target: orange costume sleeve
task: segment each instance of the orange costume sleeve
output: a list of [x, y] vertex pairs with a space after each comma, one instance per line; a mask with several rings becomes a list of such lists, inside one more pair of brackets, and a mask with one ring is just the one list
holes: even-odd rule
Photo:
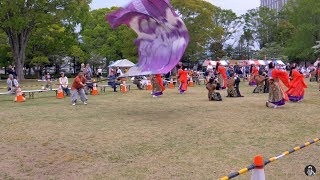
[[163, 87], [163, 82], [162, 78], [160, 74], [156, 74], [155, 76], [162, 90], [162, 93], [165, 89], [164, 85]]
[[301, 81], [301, 83], [303, 88], [307, 88], [307, 86], [304, 81], [304, 75], [299, 73], [297, 70], [293, 70], [292, 73], [293, 80], [290, 82], [291, 87], [297, 87]]
[[218, 72], [221, 73], [222, 77], [225, 79], [227, 79], [226, 69], [224, 67], [220, 66], [218, 68]]
[[259, 75], [259, 71], [258, 68], [254, 67], [253, 70], [253, 75], [255, 76]]
[[[272, 71], [272, 78], [276, 79], [277, 78], [282, 81], [284, 85], [288, 88], [290, 88], [290, 85], [289, 76], [287, 72], [280, 70], [276, 70], [276, 69]], [[288, 101], [289, 99], [288, 95], [285, 92], [282, 86], [279, 84], [281, 90], [285, 101]]]
[[187, 76], [188, 72], [183, 70], [179, 70], [179, 72], [178, 72], [180, 77], [180, 79], [179, 77], [180, 82], [184, 83], [187, 82]]

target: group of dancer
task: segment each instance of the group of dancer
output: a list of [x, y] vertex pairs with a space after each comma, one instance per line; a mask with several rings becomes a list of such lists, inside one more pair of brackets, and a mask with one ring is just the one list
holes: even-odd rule
[[[292, 64], [290, 72], [275, 68], [275, 65], [272, 61], [268, 66], [268, 71], [261, 71], [256, 67], [252, 65], [250, 72], [251, 72], [250, 76], [249, 85], [254, 85], [256, 86], [252, 93], [269, 93], [268, 99], [266, 102], [266, 106], [276, 108], [285, 105], [286, 101], [299, 102], [303, 101], [304, 95], [304, 89], [308, 87], [304, 81], [304, 75], [298, 71], [298, 67], [297, 64]], [[211, 101], [222, 101], [221, 94], [216, 90], [227, 90], [227, 97], [245, 97], [241, 95], [239, 87], [240, 83], [240, 79], [239, 74], [234, 71], [229, 69], [227, 74], [227, 70], [218, 62], [214, 71], [214, 76], [208, 78], [206, 85], [206, 89], [208, 90], [208, 99]], [[163, 84], [161, 75], [159, 74], [151, 76], [151, 82], [153, 87], [152, 92], [153, 97], [158, 97], [162, 95], [165, 89]], [[179, 93], [183, 95], [186, 91], [188, 86], [188, 70], [181, 67], [178, 71], [179, 89]], [[288, 89], [285, 92], [285, 86]]]
[[[272, 61], [269, 65], [269, 72], [271, 69], [271, 75], [269, 78], [269, 97], [267, 103], [266, 101], [266, 106], [268, 107], [272, 107], [277, 108], [277, 107], [285, 105], [285, 102], [290, 100], [292, 102], [300, 102], [303, 100], [304, 96], [304, 89], [308, 87], [304, 81], [304, 75], [297, 70], [298, 67], [297, 64], [293, 64], [291, 67], [290, 73], [289, 74], [285, 71], [274, 69], [274, 64]], [[285, 86], [289, 89], [286, 91], [284, 91], [284, 86], [283, 88], [282, 84]], [[282, 83], [281, 85], [280, 80]]]
[[[265, 106], [276, 108], [285, 105], [286, 101], [299, 102], [303, 101], [304, 95], [304, 89], [308, 87], [304, 81], [304, 75], [298, 71], [298, 67], [297, 64], [292, 64], [291, 68], [289, 73], [285, 71], [275, 68], [275, 65], [272, 61], [268, 66], [268, 71], [259, 71], [259, 69], [253, 65], [251, 66], [250, 71], [249, 85], [256, 86], [253, 93], [269, 93], [269, 96]], [[218, 63], [215, 70], [215, 74], [217, 78], [211, 77], [210, 78], [206, 86], [208, 92], [208, 96], [209, 100], [216, 101], [221, 101], [221, 94], [214, 90], [218, 90], [227, 88], [227, 97], [243, 97], [240, 92], [239, 88], [240, 80], [237, 73], [229, 70], [228, 77], [225, 68]], [[286, 92], [284, 89], [285, 87], [289, 89]]]

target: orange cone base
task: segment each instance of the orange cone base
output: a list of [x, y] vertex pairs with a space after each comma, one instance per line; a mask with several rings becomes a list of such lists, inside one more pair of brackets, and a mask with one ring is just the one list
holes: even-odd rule
[[20, 95], [15, 98], [15, 102], [25, 102], [25, 98], [21, 95]]
[[121, 87], [121, 92], [124, 93], [126, 92], [126, 87], [124, 86]]
[[57, 99], [63, 99], [64, 97], [64, 96], [63, 92], [60, 92], [59, 94], [58, 92]]
[[97, 90], [92, 90], [91, 95], [98, 95], [99, 94]]

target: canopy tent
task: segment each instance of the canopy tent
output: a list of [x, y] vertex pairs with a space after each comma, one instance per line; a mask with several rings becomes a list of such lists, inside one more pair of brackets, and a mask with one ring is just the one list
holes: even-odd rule
[[262, 65], [267, 65], [267, 63], [266, 62], [262, 60], [258, 60], [259, 64]]
[[[228, 64], [233, 65], [237, 64], [242, 65], [249, 65], [253, 64], [259, 66], [264, 65], [268, 65], [268, 64], [273, 61], [267, 60], [231, 60], [227, 61], [219, 61], [223, 66], [227, 66]], [[203, 66], [207, 67], [209, 63], [213, 66], [215, 66], [217, 62], [217, 61], [206, 60], [205, 62], [204, 60]], [[286, 65], [280, 60], [274, 60], [273, 62], [278, 65]]]
[[208, 65], [215, 66], [216, 66], [217, 62], [220, 62], [221, 65], [226, 66], [228, 65], [228, 62], [224, 60], [219, 61], [205, 60], [203, 64], [201, 65], [207, 67]]
[[278, 64], [281, 65], [286, 65], [280, 60], [274, 60], [274, 62], [277, 66]]
[[107, 67], [118, 67], [122, 68], [129, 67], [133, 67], [135, 64], [130, 61], [126, 59], [121, 59], [123, 60], [118, 60]]

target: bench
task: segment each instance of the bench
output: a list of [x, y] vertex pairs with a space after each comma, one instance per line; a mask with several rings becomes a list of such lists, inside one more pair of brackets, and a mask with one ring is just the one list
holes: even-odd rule
[[7, 92], [1, 92], [0, 95], [11, 95], [13, 94], [9, 91]]
[[28, 93], [29, 97], [30, 100], [31, 98], [34, 99], [34, 95], [35, 93], [48, 92], [54, 91], [56, 93], [56, 97], [58, 93], [58, 89], [50, 89], [52, 90], [48, 89], [50, 90], [25, 90], [21, 92], [24, 93]]
[[98, 85], [99, 88], [100, 86], [100, 91], [106, 92], [106, 88], [108, 87], [112, 87], [109, 85]]
[[[99, 88], [100, 86], [100, 91], [106, 92], [106, 88], [109, 87], [113, 88], [112, 87], [111, 85], [98, 85]], [[126, 86], [127, 89], [130, 90], [131, 90], [131, 85], [134, 85], [130, 83], [127, 83]], [[118, 85], [120, 84], [115, 85], [118, 87], [121, 87], [123, 84]]]

